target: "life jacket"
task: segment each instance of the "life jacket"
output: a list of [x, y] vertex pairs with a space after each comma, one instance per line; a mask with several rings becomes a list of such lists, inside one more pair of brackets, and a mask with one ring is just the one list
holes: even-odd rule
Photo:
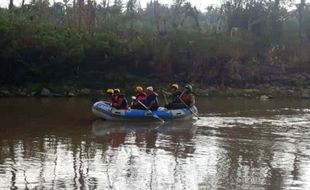
[[154, 92], [150, 93], [149, 95], [147, 95], [146, 99], [154, 100], [155, 99], [159, 96], [158, 95], [156, 92]]
[[158, 95], [156, 92], [152, 92], [151, 94], [147, 95], [147, 96], [143, 102], [148, 108], [149, 106], [151, 110], [157, 110], [157, 109], [159, 106], [158, 97], [157, 99]]
[[182, 94], [182, 92], [181, 91], [177, 91], [173, 93], [172, 93], [170, 97], [171, 97], [171, 103], [181, 103], [180, 98], [180, 97]]
[[124, 95], [120, 94], [118, 95], [114, 95], [114, 97], [112, 99], [112, 107], [116, 108], [117, 109], [128, 109], [128, 104], [127, 100]]
[[137, 99], [141, 101], [142, 100], [148, 95], [144, 92], [141, 92], [137, 94], [136, 97]]
[[184, 93], [181, 97], [181, 98], [186, 105], [190, 107], [194, 105], [195, 104], [195, 100], [193, 94], [189, 93]]
[[139, 92], [141, 93], [137, 93], [136, 96], [136, 102], [135, 100], [134, 105], [140, 105], [138, 101], [138, 100], [141, 101], [142, 101], [146, 98], [147, 94], [144, 92]]
[[114, 94], [113, 93], [110, 97], [111, 99], [112, 105], [117, 103], [117, 99], [118, 95]]

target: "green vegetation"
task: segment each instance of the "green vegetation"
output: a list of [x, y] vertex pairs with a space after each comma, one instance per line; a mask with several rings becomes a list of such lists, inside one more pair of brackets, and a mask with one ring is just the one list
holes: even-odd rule
[[197, 83], [203, 86], [209, 85], [239, 87], [252, 87], [258, 84], [270, 83], [274, 85], [293, 85], [304, 86], [309, 85], [310, 77], [310, 5], [301, 0], [295, 8], [288, 10], [289, 1], [279, 0], [228, 0], [219, 7], [209, 7], [203, 12], [199, 11], [186, 0], [175, 0], [174, 5], [168, 6], [159, 3], [155, 0], [150, 2], [145, 9], [141, 9], [136, 0], [129, 0], [124, 7], [122, 0], [116, 0], [112, 5], [104, 0], [99, 4], [91, 0], [77, 0], [71, 5], [65, 0], [61, 3], [49, 4], [48, 0], [34, 0], [29, 4], [23, 4], [19, 7], [14, 7], [11, 0], [8, 9], [0, 9], [0, 86], [34, 86], [38, 84], [53, 86], [62, 85], [70, 85], [95, 88], [99, 87], [116, 86], [122, 87], [129, 84], [172, 81]]

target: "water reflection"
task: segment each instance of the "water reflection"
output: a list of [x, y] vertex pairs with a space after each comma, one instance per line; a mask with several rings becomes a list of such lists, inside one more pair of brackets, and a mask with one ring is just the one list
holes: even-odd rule
[[[268, 117], [241, 117], [211, 116], [203, 119], [210, 121], [203, 124], [204, 121], [197, 121], [195, 124], [201, 126], [197, 132], [197, 137], [201, 138], [202, 142], [207, 140], [205, 136], [209, 136], [214, 139], [213, 147], [216, 147], [216, 158], [217, 162], [215, 165], [211, 164], [205, 167], [213, 167], [216, 176], [211, 175], [205, 178], [203, 184], [206, 187], [234, 189], [308, 189], [310, 176], [309, 165], [310, 161], [309, 146], [304, 146], [310, 142], [308, 135], [310, 134], [309, 127], [310, 122], [308, 112], [303, 111], [293, 115], [268, 115]], [[195, 153], [202, 154], [200, 152]]]
[[[0, 109], [0, 113], [7, 117], [0, 121], [0, 189], [133, 189], [264, 189], [310, 189], [310, 114], [309, 109], [297, 107], [293, 109], [288, 108], [259, 110], [251, 109], [245, 114], [235, 107], [235, 111], [222, 113], [203, 113], [201, 119], [193, 121], [169, 122], [164, 124], [136, 122], [110, 122], [99, 120], [92, 120], [85, 102], [81, 106], [79, 101], [74, 100], [54, 103], [50, 100], [36, 102], [27, 113], [21, 114], [26, 109], [18, 109], [17, 105], [13, 106], [15, 110], [23, 110], [12, 115]], [[85, 110], [72, 111], [84, 106]]]
[[[158, 184], [162, 177], [159, 173], [166, 172], [167, 161], [173, 163], [179, 157], [185, 158], [194, 152], [192, 139], [195, 128], [191, 122], [185, 123], [172, 123], [161, 125], [146, 123], [111, 123], [98, 120], [93, 122], [91, 128], [88, 132], [84, 130], [74, 127], [74, 129], [54, 129], [51, 131], [39, 131], [38, 127], [28, 128], [15, 128], [15, 132], [8, 130], [5, 135], [1, 135], [0, 148], [0, 188], [9, 188], [13, 189], [18, 188], [76, 188], [121, 189], [156, 186], [163, 186]], [[14, 132], [21, 134], [28, 134], [27, 136], [19, 135]], [[6, 135], [12, 137], [6, 139]], [[31, 135], [34, 130], [38, 131]], [[177, 158], [171, 160], [172, 156]], [[75, 129], [75, 133], [70, 133]]]
[[140, 148], [144, 148], [146, 152], [150, 152], [151, 150], [155, 148], [164, 150], [168, 152], [175, 153], [175, 149], [182, 144], [184, 145], [184, 149], [182, 155], [186, 157], [194, 152], [194, 144], [192, 140], [193, 137], [197, 128], [198, 127], [194, 126], [192, 121], [171, 122], [167, 122], [163, 124], [154, 123], [146, 122], [136, 122], [122, 123], [110, 122], [99, 120], [95, 120], [92, 125], [92, 132], [96, 137], [96, 141], [101, 140], [99, 141], [104, 142], [114, 148], [124, 145], [129, 145], [133, 144]]

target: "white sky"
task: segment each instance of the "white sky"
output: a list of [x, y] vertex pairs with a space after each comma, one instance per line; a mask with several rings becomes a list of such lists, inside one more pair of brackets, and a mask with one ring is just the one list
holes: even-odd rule
[[[190, 2], [200, 10], [204, 12], [206, 8], [211, 5], [215, 5], [213, 6], [219, 5], [225, 1], [226, 0], [187, 0]], [[290, 2], [292, 2], [288, 7], [288, 9], [295, 9], [296, 7], [295, 5], [301, 1], [299, 0], [293, 0]], [[9, 1], [10, 0], [0, 0], [0, 7], [8, 7]], [[146, 5], [146, 3], [152, 1], [150, 0], [137, 0], [138, 3], [140, 1], [142, 7], [144, 8]], [[174, 1], [172, 0], [158, 0], [160, 3], [169, 5], [170, 4]], [[14, 5], [16, 6], [20, 6], [22, 1], [23, 0], [14, 0]], [[56, 2], [63, 2], [63, 0], [49, 0], [51, 3], [55, 1]], [[101, 0], [95, 0], [99, 3], [101, 3], [103, 1]], [[25, 0], [26, 3], [30, 2], [32, 0]], [[128, 0], [123, 0], [124, 4], [124, 6], [127, 1]], [[72, 3], [73, 0], [69, 0], [69, 3]], [[310, 0], [306, 0], [307, 3], [310, 3]], [[113, 2], [115, 0], [110, 0], [110, 2]]]
[[[213, 5], [218, 5], [223, 1], [221, 0], [189, 0], [192, 4], [193, 5], [197, 7], [198, 9], [203, 10], [208, 6]], [[9, 1], [10, 0], [0, 0], [0, 6], [3, 7], [8, 7]], [[172, 0], [158, 0], [160, 3], [165, 4], [170, 4], [174, 1]], [[144, 7], [145, 7], [146, 3], [151, 1], [149, 0], [140, 0], [141, 6]], [[14, 0], [14, 5], [19, 7], [22, 1], [22, 0]], [[56, 3], [57, 2], [64, 2], [61, 0], [55, 0]], [[102, 0], [96, 0], [98, 3], [102, 2]], [[30, 1], [31, 0], [25, 0], [26, 3]], [[50, 0], [50, 2], [53, 2], [54, 0]], [[110, 0], [110, 2], [113, 2], [113, 0]], [[125, 2], [126, 2], [126, 0], [122, 0]], [[72, 0], [70, 0], [71, 3]]]

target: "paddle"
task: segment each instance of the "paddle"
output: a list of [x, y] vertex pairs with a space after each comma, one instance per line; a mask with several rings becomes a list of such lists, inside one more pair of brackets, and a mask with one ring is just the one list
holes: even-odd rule
[[181, 97], [182, 97], [185, 92], [185, 91], [179, 96], [178, 97], [179, 99], [184, 106], [186, 106], [187, 110], [188, 108], [190, 112], [197, 117], [198, 121], [200, 118], [197, 113], [193, 112], [187, 104], [183, 101]]
[[162, 90], [162, 94], [163, 94], [166, 105], [168, 104], [168, 101], [166, 96], [166, 92]]
[[157, 119], [161, 121], [162, 123], [166, 122], [156, 114], [153, 112], [145, 105], [139, 100], [135, 99], [137, 98], [133, 96], [131, 97], [133, 101], [134, 100], [135, 100], [141, 105], [149, 112], [152, 113], [152, 116]]

